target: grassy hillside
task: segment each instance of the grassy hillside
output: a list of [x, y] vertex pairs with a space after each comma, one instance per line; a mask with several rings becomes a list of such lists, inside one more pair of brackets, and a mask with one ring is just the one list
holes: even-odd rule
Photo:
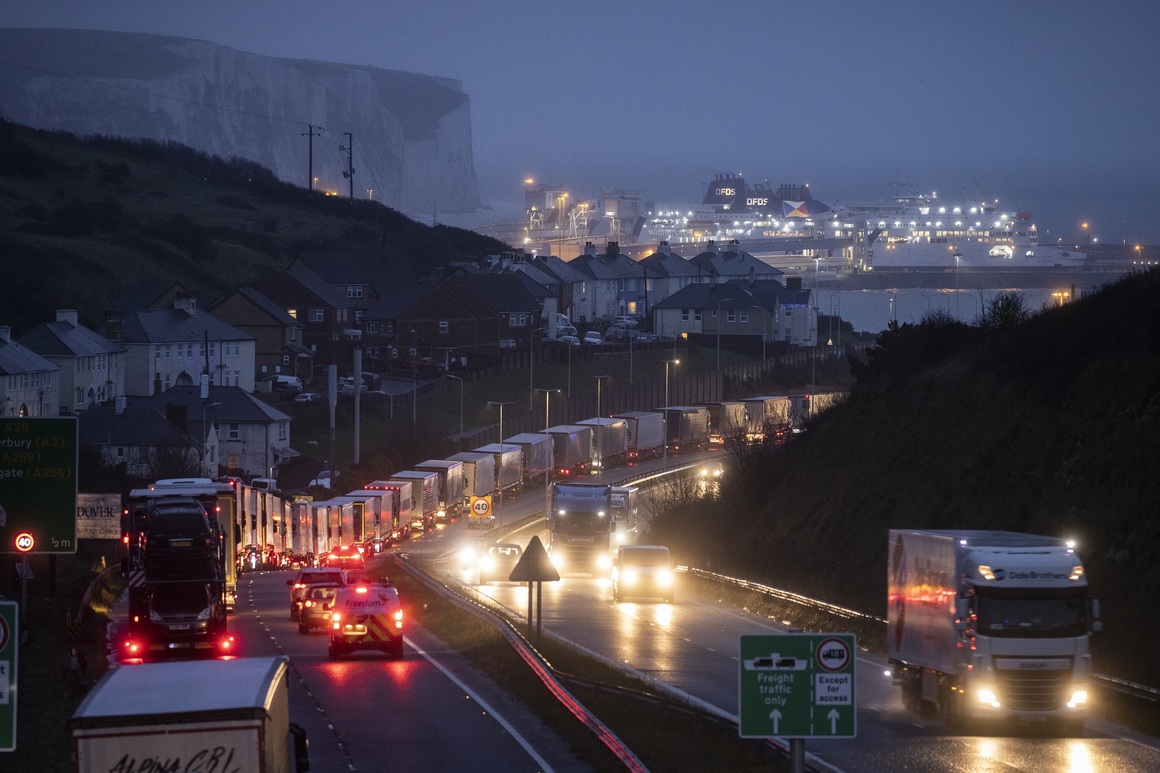
[[53, 319], [56, 308], [78, 308], [83, 324], [100, 330], [108, 302], [140, 279], [171, 278], [205, 291], [264, 284], [302, 251], [347, 251], [370, 263], [398, 265], [401, 275], [428, 275], [433, 267], [503, 249], [499, 242], [461, 229], [425, 226], [375, 202], [325, 196], [277, 180], [268, 170], [246, 161], [217, 159], [175, 144], [100, 138], [80, 139], [67, 134], [38, 131], [0, 120], [0, 254], [4, 255], [5, 281], [0, 284], [1, 320], [19, 334], [33, 324]]
[[1097, 671], [1160, 686], [1160, 663], [1152, 655], [1160, 628], [1151, 612], [1160, 572], [1160, 271], [1127, 277], [1090, 297], [1018, 320], [1000, 318], [985, 330], [937, 318], [890, 330], [855, 373], [858, 379], [849, 401], [821, 417], [809, 431], [781, 449], [746, 453], [734, 459], [724, 498], [698, 517], [671, 516], [653, 524], [657, 535], [678, 546], [688, 562], [754, 578], [885, 617], [886, 533], [892, 527], [995, 528], [1076, 537], [1096, 595], [1102, 600], [1105, 633], [1097, 641]]

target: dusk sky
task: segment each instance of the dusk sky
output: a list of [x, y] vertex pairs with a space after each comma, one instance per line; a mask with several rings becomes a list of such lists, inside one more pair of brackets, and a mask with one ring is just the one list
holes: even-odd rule
[[894, 180], [950, 198], [961, 192], [999, 199], [1014, 209], [1031, 209], [1052, 234], [1074, 235], [1084, 219], [1106, 240], [1160, 242], [1160, 1], [943, 2], [912, 1], [786, 3], [769, 0], [587, 2], [426, 0], [408, 3], [362, 0], [334, 3], [297, 0], [203, 0], [193, 3], [144, 0], [41, 0], [4, 9], [0, 26], [122, 30], [197, 38], [260, 54], [375, 66], [459, 79], [471, 100], [475, 164], [484, 201], [501, 210], [518, 205], [525, 176], [594, 197], [602, 186], [640, 190], [659, 204], [690, 205], [699, 202], [704, 186], [716, 173], [736, 172], [755, 182], [809, 183], [816, 197], [829, 204], [885, 198]]

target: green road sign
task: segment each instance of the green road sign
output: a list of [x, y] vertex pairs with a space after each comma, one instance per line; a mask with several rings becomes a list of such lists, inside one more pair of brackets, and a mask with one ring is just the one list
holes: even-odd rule
[[19, 636], [17, 603], [13, 601], [0, 601], [0, 752], [14, 751], [16, 747], [16, 704], [17, 647]]
[[744, 635], [740, 637], [739, 700], [740, 736], [747, 738], [851, 738], [856, 736], [855, 664], [855, 636], [851, 634], [786, 633], [770, 635]]
[[77, 420], [73, 418], [36, 418], [4, 417], [0, 420], [0, 553], [76, 553], [77, 468], [78, 460]]

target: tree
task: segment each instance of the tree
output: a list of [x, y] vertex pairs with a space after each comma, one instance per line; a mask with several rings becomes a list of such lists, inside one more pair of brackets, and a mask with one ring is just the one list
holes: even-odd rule
[[1008, 330], [1028, 320], [1031, 315], [1027, 308], [1023, 294], [1015, 291], [1007, 291], [1000, 293], [987, 302], [980, 322], [983, 329], [995, 331]]

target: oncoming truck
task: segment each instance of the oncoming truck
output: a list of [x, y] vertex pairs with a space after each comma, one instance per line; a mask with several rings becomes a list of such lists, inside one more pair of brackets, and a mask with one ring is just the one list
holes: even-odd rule
[[1090, 635], [1099, 629], [1097, 601], [1088, 599], [1088, 583], [1082, 562], [1071, 545], [1059, 538], [1002, 531], [964, 530], [890, 530], [889, 535], [888, 578], [888, 656], [905, 704], [911, 709], [934, 708], [952, 724], [991, 721], [1053, 722], [1069, 735], [1080, 732], [1087, 714], [1091, 674]]
[[611, 550], [622, 542], [617, 536], [632, 534], [636, 529], [637, 489], [598, 484], [558, 483], [551, 487], [551, 509], [548, 515], [549, 542], [548, 549], [552, 563], [560, 573], [580, 573], [607, 577], [612, 567]]

